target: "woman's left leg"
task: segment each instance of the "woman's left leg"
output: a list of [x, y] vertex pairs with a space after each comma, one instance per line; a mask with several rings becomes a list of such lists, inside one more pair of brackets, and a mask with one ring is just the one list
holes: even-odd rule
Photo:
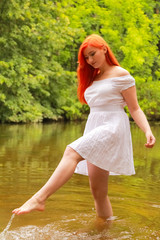
[[108, 195], [108, 186], [109, 172], [99, 168], [92, 164], [88, 162], [88, 170], [90, 186], [92, 194], [94, 198], [95, 205], [97, 216], [101, 218], [106, 218], [113, 216], [112, 206], [111, 205]]

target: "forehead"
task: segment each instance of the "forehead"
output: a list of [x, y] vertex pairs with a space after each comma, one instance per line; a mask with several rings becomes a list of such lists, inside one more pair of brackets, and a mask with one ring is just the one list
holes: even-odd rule
[[98, 49], [98, 48], [88, 45], [83, 51], [83, 54], [86, 55], [87, 55], [94, 51]]

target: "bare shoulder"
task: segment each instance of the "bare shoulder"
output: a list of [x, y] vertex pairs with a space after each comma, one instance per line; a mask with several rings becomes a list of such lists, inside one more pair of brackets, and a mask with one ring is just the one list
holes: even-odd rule
[[131, 74], [125, 69], [119, 66], [115, 66], [114, 71], [116, 76], [119, 77], [129, 75]]

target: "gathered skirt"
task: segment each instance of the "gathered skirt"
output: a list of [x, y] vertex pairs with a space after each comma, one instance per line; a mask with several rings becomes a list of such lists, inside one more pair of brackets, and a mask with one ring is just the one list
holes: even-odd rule
[[110, 174], [115, 175], [130, 175], [135, 174], [133, 158], [132, 142], [130, 129], [130, 125], [128, 117], [123, 108], [118, 106], [103, 108], [104, 107], [96, 108], [92, 108], [87, 120], [83, 136], [79, 138], [70, 144], [68, 146], [75, 150], [84, 160], [78, 163], [75, 173], [83, 174], [88, 176], [87, 161], [100, 168], [110, 172]]

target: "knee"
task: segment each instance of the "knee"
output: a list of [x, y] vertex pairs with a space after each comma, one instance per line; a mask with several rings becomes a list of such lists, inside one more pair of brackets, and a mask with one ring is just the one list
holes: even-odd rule
[[67, 146], [64, 152], [64, 153], [63, 157], [71, 159], [71, 158], [75, 158], [73, 159], [77, 160], [77, 162], [81, 161], [82, 159], [82, 157], [74, 150], [70, 147]]
[[106, 199], [108, 193], [107, 188], [103, 188], [99, 187], [91, 186], [91, 191], [93, 196], [95, 200], [100, 201]]

